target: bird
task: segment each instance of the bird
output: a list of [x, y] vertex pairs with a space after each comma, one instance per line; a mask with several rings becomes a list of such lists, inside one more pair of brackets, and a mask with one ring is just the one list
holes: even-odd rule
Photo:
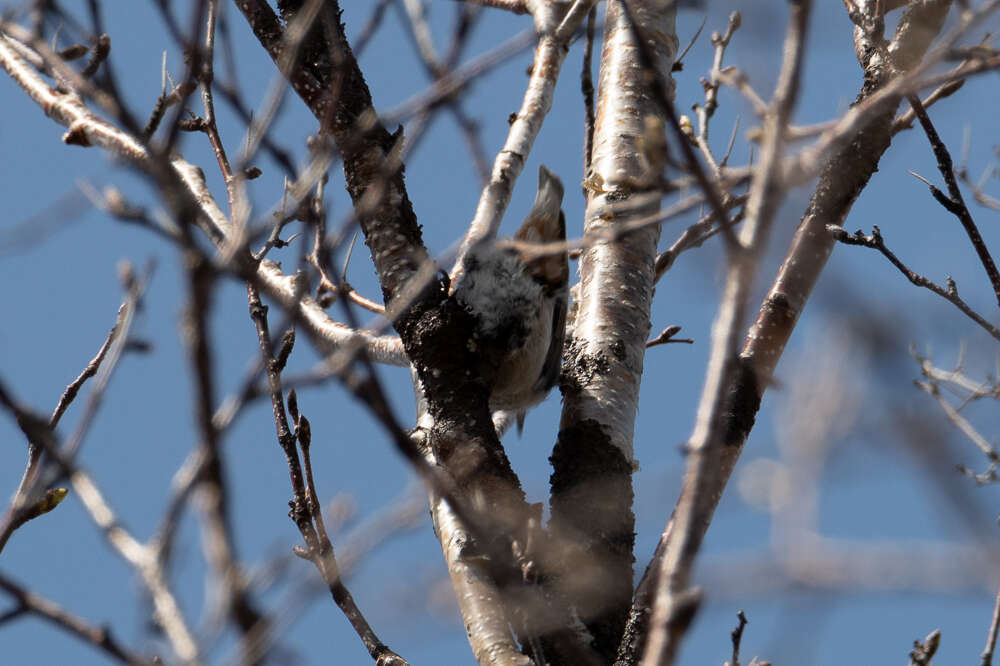
[[475, 318], [475, 341], [485, 362], [481, 371], [490, 390], [489, 406], [492, 412], [503, 411], [514, 415], [521, 431], [527, 409], [541, 402], [559, 381], [569, 294], [569, 276], [568, 255], [565, 247], [542, 247], [538, 245], [566, 241], [565, 217], [561, 209], [564, 190], [560, 179], [543, 165], [539, 169], [537, 194], [533, 206], [512, 239], [484, 240], [474, 245], [463, 258], [461, 277], [455, 291], [456, 300]]

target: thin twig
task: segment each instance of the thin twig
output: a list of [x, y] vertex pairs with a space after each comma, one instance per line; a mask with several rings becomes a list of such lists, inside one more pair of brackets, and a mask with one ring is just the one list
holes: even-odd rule
[[1000, 456], [995, 447], [979, 434], [969, 421], [942, 396], [937, 383], [931, 382], [915, 381], [915, 385], [935, 398], [944, 411], [949, 421], [965, 434], [990, 462], [992, 466], [1000, 465]]
[[525, 0], [459, 0], [461, 1], [479, 5], [485, 7], [501, 9], [517, 14], [524, 14], [528, 13], [528, 8]]
[[[117, 661], [132, 666], [152, 666], [163, 662], [147, 658], [121, 644], [113, 634], [111, 627], [94, 625], [66, 610], [54, 602], [41, 596], [0, 573], [0, 587], [18, 602], [17, 614], [29, 613], [45, 620], [63, 630], [78, 637]], [[12, 619], [15, 614], [7, 614], [7, 619]]]
[[[54, 431], [64, 414], [88, 379], [96, 375], [110, 353], [109, 366], [113, 367], [117, 362], [126, 343], [133, 319], [145, 288], [145, 280], [137, 279], [127, 266], [122, 272], [125, 277], [126, 295], [118, 310], [115, 322], [97, 353], [77, 378], [70, 383], [61, 396], [48, 421], [48, 431]], [[38, 502], [44, 502], [45, 498], [35, 496], [38, 490], [33, 490], [41, 479], [42, 470], [40, 465], [45, 449], [43, 442], [28, 439], [28, 458], [24, 472], [0, 527], [0, 553], [14, 531], [25, 522], [40, 514]], [[105, 365], [104, 373], [87, 405], [74, 439], [77, 444], [66, 451], [71, 457], [93, 417], [100, 402], [100, 396], [112, 369]]]
[[672, 67], [672, 71], [683, 71], [683, 60], [694, 45], [702, 32], [707, 22], [707, 13], [702, 22], [691, 38], [686, 46], [678, 54]]
[[729, 666], [740, 666], [739, 657], [742, 636], [744, 629], [748, 622], [745, 614], [743, 610], [737, 611], [738, 623], [731, 633], [731, 637], [733, 648], [731, 661]]
[[1000, 330], [976, 312], [962, 299], [958, 295], [957, 287], [953, 280], [949, 277], [946, 282], [947, 287], [942, 287], [909, 269], [885, 244], [878, 226], [873, 226], [873, 233], [869, 236], [865, 236], [860, 230], [852, 235], [840, 227], [829, 225], [826, 230], [838, 241], [850, 245], [857, 245], [878, 250], [914, 285], [928, 289], [955, 305], [960, 311], [974, 321], [994, 338], [1000, 341]]
[[922, 641], [914, 641], [914, 647], [910, 654], [910, 666], [931, 666], [932, 660], [940, 644], [941, 634], [939, 630], [934, 630]]
[[[698, 221], [687, 228], [667, 250], [657, 255], [655, 265], [655, 278], [657, 282], [672, 266], [677, 257], [682, 253], [693, 248], [700, 247], [706, 240], [719, 233], [723, 224], [734, 225], [738, 224], [744, 218], [744, 212], [740, 211], [735, 215], [722, 223], [713, 227], [717, 221], [717, 216], [715, 212], [711, 212], [701, 217]], [[748, 194], [728, 198], [728, 205], [733, 207], [744, 205], [748, 199]]]
[[674, 337], [682, 330], [681, 326], [676, 325], [672, 325], [667, 327], [659, 334], [654, 338], [646, 343], [646, 349], [656, 346], [671, 343], [680, 343], [693, 344], [694, 340], [690, 338], [678, 338]]
[[528, 29], [521, 32], [497, 46], [475, 58], [437, 82], [427, 90], [416, 94], [396, 107], [383, 114], [381, 118], [384, 125], [391, 126], [405, 121], [427, 108], [431, 108], [452, 97], [460, 90], [467, 86], [471, 81], [498, 67], [535, 44], [536, 36], [533, 30]]
[[152, 557], [150, 549], [138, 541], [126, 530], [92, 478], [63, 453], [56, 436], [45, 420], [19, 404], [0, 382], [0, 403], [14, 415], [19, 426], [29, 440], [41, 443], [56, 468], [55, 476], [68, 478], [92, 521], [97, 525], [110, 546], [130, 565], [138, 572], [153, 601], [155, 620], [163, 629], [178, 657], [186, 661], [198, 661], [199, 647], [187, 624], [176, 598], [169, 588], [163, 571]]
[[[939, 101], [952, 95], [964, 86], [965, 80], [961, 79], [943, 84], [937, 88], [921, 101], [925, 109], [930, 107]], [[911, 107], [895, 119], [890, 133], [894, 134], [911, 128], [913, 121], [917, 118], [915, 113]]]
[[699, 126], [695, 139], [700, 150], [718, 179], [721, 167], [714, 155], [709, 144], [709, 127], [710, 121], [718, 106], [718, 90], [722, 81], [721, 74], [724, 55], [733, 35], [741, 24], [741, 14], [734, 10], [729, 16], [725, 33], [712, 32], [711, 40], [715, 50], [714, 58], [708, 79], [702, 78], [701, 82], [705, 92], [705, 100], [703, 104], [696, 106]]
[[[263, 304], [256, 288], [248, 284], [248, 295], [250, 314], [256, 328], [270, 388], [278, 441], [285, 455], [293, 490], [290, 516], [298, 528], [306, 544], [305, 555], [314, 564], [326, 583], [334, 600], [341, 609], [370, 654], [377, 664], [405, 666], [407, 662], [387, 647], [377, 636], [357, 606], [342, 580], [331, 543], [323, 526], [308, 456], [311, 434], [308, 421], [293, 407], [293, 415], [298, 416], [294, 431], [290, 428], [286, 412], [280, 373], [282, 364], [272, 354], [272, 346], [267, 319], [267, 308]], [[306, 464], [305, 473], [296, 447], [296, 440], [300, 444]], [[290, 398], [290, 407], [295, 405], [293, 394]]]
[[307, 207], [310, 223], [313, 227], [314, 239], [312, 249], [305, 259], [317, 270], [320, 280], [316, 293], [317, 301], [324, 307], [331, 306], [336, 298], [343, 296], [365, 309], [377, 315], [386, 316], [386, 310], [382, 305], [358, 293], [345, 279], [357, 234], [353, 235], [346, 256], [339, 280], [332, 279], [328, 267], [331, 251], [326, 234], [326, 216], [312, 214], [311, 208]]
[[[198, 504], [202, 511], [206, 558], [219, 584], [221, 605], [239, 629], [244, 650], [249, 650], [249, 636], [253, 633], [266, 631], [268, 620], [257, 608], [239, 566], [229, 504], [229, 489], [226, 481], [225, 460], [221, 454], [220, 433], [215, 425], [212, 412], [215, 402], [214, 352], [208, 324], [212, 311], [211, 298], [216, 276], [204, 259], [192, 251], [188, 251], [185, 263], [188, 268], [188, 304], [184, 328], [192, 374], [196, 388], [195, 413], [200, 436], [201, 463], [195, 489], [201, 500]], [[259, 656], [246, 653], [247, 664], [257, 663]]]
[[935, 199], [950, 212], [958, 218], [966, 232], [989, 278], [999, 305], [1000, 305], [1000, 273], [964, 201], [955, 176], [953, 163], [949, 152], [937, 133], [925, 109], [916, 95], [908, 95], [907, 98], [927, 136], [937, 160], [938, 166], [947, 186], [949, 196], [945, 196], [942, 192], [932, 185], [928, 184]]
[[235, 205], [239, 195], [239, 184], [235, 182], [234, 175], [217, 124], [213, 93], [216, 29], [219, 0], [208, 0], [203, 59], [201, 68], [197, 75], [201, 88], [204, 111], [204, 130], [208, 137], [217, 160], [227, 191], [231, 218], [237, 219]]
[[[648, 38], [642, 33], [642, 29], [635, 21], [630, 9], [628, 0], [621, 0], [623, 11], [628, 21], [629, 27], [633, 34], [640, 64], [649, 74], [652, 96], [659, 106], [667, 124], [671, 129], [683, 154], [685, 163], [690, 173], [694, 176], [708, 203], [720, 220], [726, 220], [724, 194], [720, 191], [718, 181], [709, 179], [697, 157], [680, 123], [666, 85], [649, 52], [647, 44]], [[723, 232], [727, 248], [738, 252], [739, 242], [729, 225], [723, 225]]]
[[985, 647], [981, 655], [980, 666], [991, 666], [998, 635], [1000, 632], [1000, 590], [999, 588], [996, 597], [988, 634]]

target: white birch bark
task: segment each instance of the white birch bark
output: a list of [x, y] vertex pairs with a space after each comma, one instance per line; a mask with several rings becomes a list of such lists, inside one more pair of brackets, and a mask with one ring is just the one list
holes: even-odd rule
[[[646, 342], [650, 331], [650, 311], [659, 228], [653, 224], [613, 239], [614, 232], [659, 210], [659, 198], [648, 193], [660, 181], [663, 156], [650, 153], [650, 128], [663, 128], [662, 101], [655, 99], [647, 75], [661, 76], [672, 98], [673, 84], [669, 77], [678, 44], [675, 32], [675, 4], [668, 0], [629, 0], [627, 14], [620, 0], [607, 3], [590, 174], [585, 179], [600, 191], [591, 191], [584, 218], [584, 234], [605, 237], [584, 250], [579, 261], [580, 283], [575, 294], [575, 316], [567, 332], [563, 381], [564, 404], [559, 439], [552, 456], [552, 534], [560, 543], [573, 544], [565, 554], [560, 590], [592, 636], [596, 651], [610, 663], [614, 658], [631, 601], [634, 530], [631, 477], [635, 468], [633, 435]], [[628, 14], [650, 38], [645, 48], [655, 61], [656, 74], [643, 70]]]
[[[594, 418], [606, 431], [612, 443], [630, 462], [633, 458], [632, 440], [645, 345], [650, 328], [649, 316], [653, 281], [653, 264], [660, 228], [649, 225], [617, 240], [599, 241], [582, 252], [579, 265], [580, 281], [572, 331], [571, 360], [585, 355], [610, 361], [608, 372], [596, 372], [579, 385], [579, 392], [567, 396], [562, 418], [563, 426]], [[623, 206], [620, 201], [647, 183], [649, 163], [642, 146], [647, 133], [647, 117], [662, 119], [658, 102], [651, 98], [649, 88], [642, 81], [643, 74], [627, 22], [619, 2], [608, 3], [598, 94], [591, 173], [599, 178], [604, 191], [590, 196], [585, 214], [585, 235], [613, 234], [616, 228], [657, 213], [659, 198], [647, 198], [645, 205]], [[636, 20], [653, 39], [648, 45], [657, 59], [657, 68], [673, 92], [673, 82], [662, 73], [669, 72], [677, 49], [674, 3], [668, 0], [631, 1], [629, 5]]]

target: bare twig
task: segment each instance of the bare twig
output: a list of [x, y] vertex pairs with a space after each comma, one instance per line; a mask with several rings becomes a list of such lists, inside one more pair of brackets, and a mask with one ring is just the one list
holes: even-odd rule
[[981, 655], [980, 666], [991, 666], [998, 635], [1000, 632], [1000, 590], [998, 590], [995, 600], [990, 626], [984, 649]]
[[101, 34], [98, 38], [91, 52], [91, 56], [81, 73], [82, 78], [91, 78], [97, 71], [100, 66], [107, 58], [110, 52], [110, 37], [106, 34]]
[[683, 71], [683, 61], [687, 54], [697, 41], [704, 28], [707, 23], [707, 13], [698, 28], [692, 36], [685, 48], [681, 50], [677, 57], [675, 62], [672, 67], [672, 71]]
[[535, 44], [536, 38], [534, 31], [529, 29], [521, 32], [506, 41], [468, 62], [434, 84], [430, 89], [415, 95], [382, 115], [383, 122], [390, 126], [408, 119], [424, 109], [433, 107], [452, 97], [470, 82], [506, 62], [511, 58]]
[[738, 623], [731, 633], [731, 637], [733, 648], [731, 661], [729, 666], [740, 666], [739, 655], [740, 651], [740, 647], [744, 629], [748, 622], [743, 610], [737, 611]]
[[[0, 573], [0, 587], [18, 602], [17, 614], [32, 614], [85, 641], [115, 660], [131, 666], [150, 666], [161, 663], [159, 660], [147, 658], [121, 644], [108, 627], [94, 625], [66, 610], [54, 602], [43, 597]], [[7, 613], [5, 619], [13, 619], [15, 614]]]
[[311, 215], [311, 222], [314, 226], [314, 240], [312, 249], [306, 260], [318, 271], [320, 282], [317, 288], [317, 300], [324, 306], [330, 306], [337, 297], [345, 296], [356, 304], [373, 313], [384, 316], [386, 312], [384, 307], [376, 302], [361, 295], [348, 283], [346, 277], [347, 269], [353, 250], [355, 240], [352, 239], [339, 280], [332, 279], [328, 272], [327, 266], [330, 249], [327, 245], [326, 232], [326, 221], [324, 216]]
[[705, 100], [702, 105], [698, 105], [696, 109], [699, 125], [695, 139], [702, 154], [715, 174], [717, 178], [721, 175], [720, 166], [713, 153], [709, 144], [709, 123], [718, 105], [718, 90], [722, 80], [722, 63], [726, 49], [734, 34], [741, 24], [741, 16], [739, 12], [735, 11], [729, 14], [727, 27], [724, 33], [712, 32], [711, 40], [715, 50], [714, 58], [708, 79], [702, 78], [701, 82], [705, 92]]
[[[951, 96], [964, 86], [965, 80], [960, 78], [959, 80], [944, 83], [933, 91], [926, 97], [921, 102], [925, 109], [930, 107], [939, 101]], [[891, 129], [892, 135], [911, 128], [913, 122], [916, 118], [916, 114], [912, 107], [897, 117], [894, 121]]]
[[878, 250], [913, 284], [930, 290], [953, 304], [964, 314], [974, 321], [994, 338], [1000, 341], [1000, 330], [976, 312], [962, 299], [958, 295], [957, 287], [950, 277], [946, 281], [946, 287], [942, 287], [913, 271], [900, 261], [892, 251], [888, 249], [877, 226], [873, 226], [873, 231], [870, 236], [866, 236], [859, 230], [853, 236], [840, 227], [831, 225], [827, 230], [836, 241], [851, 245], [858, 245]]
[[[161, 91], [148, 120], [142, 131], [141, 136], [148, 142], [156, 132], [168, 108], [174, 105], [184, 102], [192, 91], [194, 84], [190, 82], [185, 82], [175, 87], [167, 71], [166, 52], [164, 52], [161, 74]], [[192, 119], [187, 121], [182, 121], [185, 129], [190, 128], [203, 129], [203, 124], [200, 119]], [[168, 93], [168, 81], [172, 87]]]
[[[657, 255], [655, 265], [655, 273], [657, 282], [669, 270], [679, 255], [688, 250], [701, 246], [706, 240], [719, 233], [722, 225], [716, 225], [717, 216], [714, 211], [703, 216], [694, 224], [687, 228], [667, 250]], [[748, 195], [742, 195], [728, 198], [728, 205], [733, 207], [745, 204], [748, 199]], [[735, 225], [744, 219], [744, 212], [739, 212], [731, 218], [726, 220], [723, 224]]]
[[216, 276], [203, 258], [193, 252], [188, 252], [186, 264], [188, 268], [188, 304], [185, 329], [192, 375], [196, 385], [194, 409], [200, 436], [201, 463], [195, 490], [202, 500], [199, 504], [203, 518], [206, 559], [218, 582], [222, 607], [241, 631], [247, 663], [258, 663], [259, 655], [249, 654], [249, 638], [253, 632], [264, 632], [269, 621], [257, 608], [249, 593], [245, 577], [240, 569], [233, 531], [224, 463], [220, 445], [220, 435], [213, 418], [215, 399], [214, 355], [208, 324], [212, 309], [211, 296]]
[[[711, 208], [721, 221], [726, 219], [725, 195], [719, 190], [719, 181], [710, 179], [697, 158], [684, 130], [681, 126], [673, 105], [672, 94], [662, 79], [662, 75], [648, 50], [649, 37], [635, 21], [630, 12], [628, 0], [622, 0], [623, 11], [628, 19], [629, 29], [633, 32], [640, 64], [649, 75], [652, 95], [659, 106], [664, 119], [673, 132], [684, 158], [685, 165], [693, 176]], [[727, 249], [735, 252], [740, 245], [729, 224], [722, 227]], [[732, 24], [738, 25], [740, 21], [736, 20]]]
[[950, 405], [941, 394], [938, 385], [933, 382], [926, 382], [916, 381], [916, 385], [936, 399], [944, 411], [949, 421], [961, 430], [985, 456], [993, 464], [1000, 464], [1000, 456], [995, 447], [979, 434], [968, 420], [963, 417], [960, 412]]
[[[313, 562], [329, 588], [331, 595], [361, 639], [372, 658], [380, 666], [404, 666], [408, 663], [381, 642], [357, 606], [342, 580], [332, 545], [327, 536], [315, 491], [308, 451], [312, 439], [308, 421], [294, 407], [292, 416], [297, 416], [294, 431], [290, 428], [286, 413], [280, 374], [282, 364], [273, 355], [266, 310], [255, 287], [248, 285], [248, 297], [251, 317], [256, 327], [270, 388], [278, 441], [285, 455], [293, 490], [290, 515], [306, 544], [305, 557]], [[305, 462], [305, 475], [296, 446], [296, 440], [300, 444]], [[290, 406], [295, 404], [294, 393], [289, 396]]]
[[41, 443], [46, 453], [54, 463], [58, 475], [68, 477], [78, 497], [110, 546], [139, 573], [153, 601], [155, 620], [163, 629], [178, 657], [186, 661], [198, 660], [198, 646], [158, 563], [152, 558], [150, 549], [138, 541], [125, 529], [91, 477], [63, 454], [56, 436], [45, 420], [20, 405], [0, 382], [0, 403], [14, 415], [19, 426], [29, 440]]
[[214, 79], [214, 55], [218, 6], [218, 0], [208, 0], [205, 32], [204, 49], [200, 71], [196, 73], [200, 84], [204, 109], [204, 130], [208, 137], [217, 160], [225, 184], [229, 202], [230, 218], [242, 220], [244, 215], [237, 215], [236, 203], [240, 198], [239, 190], [242, 189], [239, 182], [235, 182], [234, 173], [229, 160], [217, 125], [213, 91]]
[[931, 661], [937, 650], [940, 644], [941, 634], [939, 630], [934, 630], [922, 641], [914, 641], [914, 647], [910, 654], [910, 666], [931, 666]]
[[938, 167], [947, 185], [948, 193], [947, 197], [932, 185], [928, 184], [935, 199], [950, 212], [958, 218], [966, 232], [982, 264], [993, 287], [998, 304], [1000, 306], [1000, 274], [964, 201], [955, 176], [953, 163], [949, 152], [939, 137], [920, 100], [914, 95], [909, 95], [907, 98], [927, 136], [938, 162]]
[[459, 0], [461, 1], [479, 5], [486, 7], [501, 9], [517, 14], [524, 14], [529, 12], [526, 0]]
[[[72, 456], [82, 439], [99, 406], [101, 394], [113, 367], [117, 362], [126, 343], [133, 319], [145, 288], [145, 282], [132, 275], [130, 267], [125, 267], [122, 272], [125, 277], [126, 295], [118, 310], [115, 322], [97, 353], [75, 380], [69, 384], [61, 396], [48, 421], [48, 431], [54, 431], [66, 411], [88, 379], [96, 375], [110, 353], [110, 359], [87, 405], [70, 445], [64, 452]], [[38, 483], [43, 482], [41, 464], [45, 449], [44, 442], [32, 440], [29, 436], [27, 465], [0, 528], [0, 553], [14, 531], [25, 522], [38, 515], [40, 508], [52, 509], [43, 497], [38, 497]], [[55, 489], [50, 489], [44, 492], [52, 493]]]
[[672, 325], [667, 327], [658, 335], [645, 344], [647, 349], [659, 345], [671, 343], [680, 343], [693, 344], [694, 340], [690, 338], [674, 338], [681, 331], [681, 327], [677, 325]]
[[984, 192], [983, 188], [991, 173], [995, 175], [1000, 175], [1000, 171], [996, 170], [994, 164], [985, 169], [978, 182], [973, 182], [970, 178], [963, 158], [963, 164], [958, 171], [959, 178], [972, 190], [974, 199], [981, 205], [996, 211], [1000, 211], [1000, 199], [995, 198], [990, 196]]

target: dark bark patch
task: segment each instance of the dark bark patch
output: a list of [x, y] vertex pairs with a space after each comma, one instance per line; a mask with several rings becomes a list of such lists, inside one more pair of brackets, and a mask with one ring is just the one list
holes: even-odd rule
[[602, 352], [592, 353], [584, 352], [580, 343], [572, 336], [567, 336], [564, 345], [564, 363], [562, 375], [560, 380], [563, 391], [576, 390], [588, 385], [595, 376], [605, 375], [611, 370], [611, 362], [609, 356]]
[[736, 371], [726, 397], [726, 407], [724, 411], [725, 427], [724, 444], [728, 446], [742, 446], [754, 424], [756, 414], [761, 406], [762, 392], [757, 376], [750, 363], [738, 357]]
[[554, 471], [550, 479], [552, 515], [549, 526], [558, 549], [558, 569], [554, 574], [556, 588], [578, 612], [594, 638], [593, 646], [607, 663], [612, 662], [623, 632], [632, 597], [634, 530], [632, 476], [632, 465], [596, 421], [587, 420], [563, 429], [550, 458]]

